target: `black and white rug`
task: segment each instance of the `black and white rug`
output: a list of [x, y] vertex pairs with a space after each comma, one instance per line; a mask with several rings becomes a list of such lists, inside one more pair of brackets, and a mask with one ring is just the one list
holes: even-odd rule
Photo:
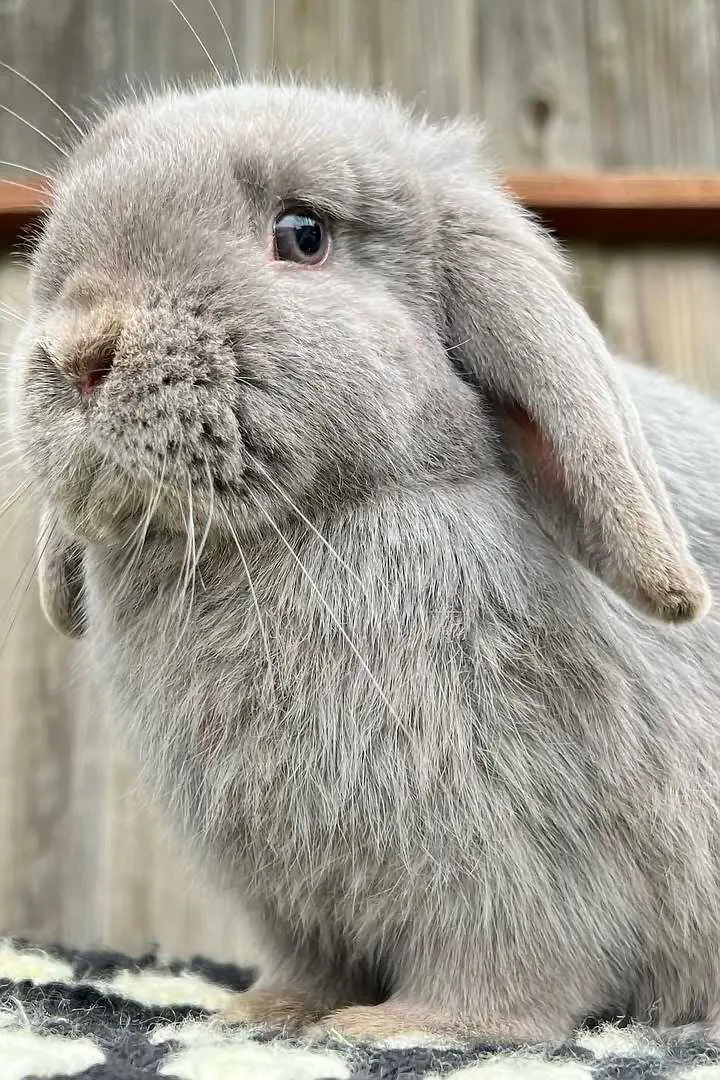
[[0, 1080], [74, 1077], [80, 1080], [144, 1080], [156, 1076], [175, 1080], [475, 1080], [720, 1080], [720, 1045], [687, 1031], [663, 1037], [639, 1028], [607, 1026], [579, 1034], [567, 1043], [526, 1048], [483, 1045], [452, 1046], [440, 1039], [410, 1044], [397, 1041], [356, 1046], [330, 1040], [319, 1042], [282, 1038], [271, 1032], [227, 1027], [212, 1016], [227, 1004], [233, 992], [246, 989], [253, 979], [253, 970], [196, 959], [186, 963], [162, 962], [155, 953], [136, 959], [112, 952], [77, 952], [0, 939]]

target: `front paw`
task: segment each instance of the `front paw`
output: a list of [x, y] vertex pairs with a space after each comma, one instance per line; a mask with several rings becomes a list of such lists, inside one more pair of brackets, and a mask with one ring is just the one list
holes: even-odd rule
[[329, 1036], [351, 1042], [372, 1043], [390, 1039], [412, 1039], [422, 1043], [429, 1037], [458, 1037], [459, 1027], [442, 1014], [397, 1002], [388, 1002], [377, 1006], [352, 1006], [339, 1009], [329, 1013], [307, 1030], [307, 1034], [313, 1038]]
[[517, 1046], [544, 1042], [559, 1037], [557, 1032], [521, 1019], [470, 1020], [428, 1007], [395, 999], [376, 1006], [352, 1006], [332, 1011], [306, 1030], [306, 1034], [312, 1038], [331, 1037], [358, 1043], [373, 1043], [400, 1039], [404, 1042], [454, 1043], [477, 1039], [500, 1046]]
[[260, 1026], [273, 1028], [288, 1032], [298, 1032], [321, 1020], [327, 1011], [320, 1004], [300, 995], [281, 989], [251, 987], [248, 991], [236, 995], [231, 1004], [218, 1015], [221, 1020], [228, 1023], [246, 1026]]

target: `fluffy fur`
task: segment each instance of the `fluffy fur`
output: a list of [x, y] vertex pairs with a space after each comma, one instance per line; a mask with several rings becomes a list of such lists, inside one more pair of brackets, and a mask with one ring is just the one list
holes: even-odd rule
[[[257, 992], [309, 1020], [349, 1006], [353, 1034], [363, 1005], [372, 1031], [402, 1014], [502, 1038], [561, 1037], [587, 1015], [628, 1013], [663, 1024], [715, 1019], [720, 1001], [720, 766], [717, 728], [720, 628], [705, 584], [718, 585], [720, 408], [652, 373], [612, 360], [597, 331], [566, 290], [555, 248], [493, 182], [471, 127], [420, 123], [391, 103], [331, 91], [252, 85], [194, 93], [174, 93], [117, 108], [77, 147], [57, 184], [56, 202], [34, 260], [31, 317], [13, 362], [11, 393], [15, 440], [46, 503], [50, 530], [41, 533], [45, 605], [56, 626], [85, 634], [117, 723], [188, 837], [254, 916], [273, 956]], [[294, 204], [311, 207], [328, 221], [334, 244], [328, 263], [313, 271], [272, 261], [267, 240], [273, 215]], [[112, 367], [91, 401], [82, 401], [74, 379], [112, 354]]]

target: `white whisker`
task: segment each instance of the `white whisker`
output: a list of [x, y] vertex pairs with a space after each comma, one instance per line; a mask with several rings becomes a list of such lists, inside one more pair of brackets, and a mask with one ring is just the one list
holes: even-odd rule
[[0, 103], [0, 110], [12, 116], [40, 136], [59, 153], [66, 158], [69, 157], [69, 152], [38, 127], [37, 127], [24, 117], [4, 104]]
[[0, 467], [4, 472], [9, 469], [10, 466], [22, 466], [23, 464], [21, 456], [13, 449], [0, 453]]
[[241, 72], [239, 62], [229, 34], [225, 25], [217, 9], [213, 0], [207, 0], [219, 24], [224, 35], [232, 56], [237, 74], [239, 79], [241, 76]]
[[[55, 528], [55, 524], [52, 520], [38, 539], [35, 551], [23, 567], [9, 598], [6, 604], [6, 610], [13, 610], [12, 618], [0, 645], [0, 655], [2, 655], [15, 625], [25, 597], [37, 573], [39, 566], [52, 537]], [[27, 575], [27, 580], [23, 589], [23, 580]]]
[[0, 66], [11, 72], [39, 93], [62, 114], [81, 136], [85, 134], [80, 126], [66, 110], [61, 106], [59, 102], [39, 85], [26, 75], [5, 62], [0, 61]]
[[277, 4], [277, 0], [273, 0], [272, 17], [271, 46], [271, 68], [274, 73], [276, 72], [277, 61], [276, 54], [276, 26]]
[[[367, 587], [358, 573], [345, 561], [317, 527], [313, 524], [272, 476], [256, 456], [252, 456], [253, 463], [263, 474], [266, 479], [280, 496], [300, 519], [313, 533], [346, 571], [356, 580], [363, 590], [368, 600], [369, 598]], [[380, 580], [379, 584], [390, 602], [391, 608], [395, 606], [385, 583]]]
[[[195, 531], [191, 515], [189, 519], [184, 522], [186, 535], [185, 550], [178, 580], [175, 591], [176, 598], [179, 597], [179, 606], [182, 611], [182, 604], [187, 586], [192, 548], [191, 531]], [[178, 604], [176, 599], [175, 607], [173, 610], [177, 609]], [[181, 500], [181, 506], [184, 515], [184, 508]], [[190, 507], [190, 516], [192, 513], [192, 507]]]
[[167, 0], [182, 19], [192, 34], [203, 51], [214, 71], [220, 83], [222, 83], [223, 79], [219, 70], [203, 41], [190, 21], [176, 2], [176, 0]]
[[[193, 509], [193, 495], [192, 480], [188, 472], [188, 490], [189, 512], [191, 543], [191, 561], [188, 576], [188, 583], [190, 587], [190, 599], [188, 607], [188, 618], [189, 618], [193, 603], [195, 594], [195, 588], [197, 557], [196, 534], [195, 523]], [[184, 631], [185, 625], [182, 626]]]
[[448, 354], [456, 349], [461, 348], [470, 342], [473, 339], [469, 337], [464, 340], [456, 343], [450, 346], [445, 348], [445, 353]]
[[9, 305], [2, 301], [0, 301], [0, 309], [15, 315], [19, 317], [21, 314]]
[[32, 482], [28, 479], [21, 482], [11, 494], [5, 500], [0, 506], [0, 518], [11, 509], [29, 492]]
[[273, 687], [273, 692], [277, 706], [279, 702], [269, 642], [256, 591], [252, 578], [248, 562], [228, 515], [224, 514], [225, 523], [234, 542], [241, 560], [251, 596], [252, 601], [257, 617], [261, 634], [269, 672]]
[[3, 185], [6, 185], [31, 192], [37, 197], [41, 195], [43, 190], [38, 187], [5, 177], [2, 181]]
[[349, 636], [311, 576], [292, 546], [261, 502], [254, 494], [251, 489], [247, 488], [246, 493], [266, 520], [286, 548], [322, 605], [370, 679], [386, 707], [394, 718], [400, 723], [400, 719], [388, 699], [370, 668]]
[[215, 506], [214, 489], [210, 472], [207, 462], [205, 462], [209, 480], [210, 502], [207, 518], [207, 522], [204, 530], [197, 550], [194, 569], [194, 574], [199, 566], [210, 532], [212, 526]]
[[[192, 480], [188, 472], [188, 519], [186, 523], [186, 542], [185, 551], [176, 589], [177, 601], [171, 610], [170, 617], [178, 612], [178, 631], [175, 642], [163, 666], [163, 670], [175, 654], [181, 642], [191, 616], [195, 593], [195, 575], [196, 543], [192, 493]], [[190, 590], [190, 597], [187, 612], [183, 617], [183, 603]], [[167, 620], [165, 630], [169, 629], [170, 619]]]
[[0, 166], [2, 166], [16, 169], [27, 174], [34, 175], [47, 180], [51, 182], [52, 178], [51, 175], [46, 172], [18, 163], [8, 160], [4, 160], [0, 159]]
[[[131, 574], [136, 563], [139, 559], [147, 538], [148, 531], [161, 494], [167, 460], [164, 454], [160, 477], [153, 489], [151, 498], [146, 511], [126, 542], [129, 546], [135, 540], [127, 565], [127, 577]], [[151, 484], [153, 484], [152, 476], [150, 476]]]

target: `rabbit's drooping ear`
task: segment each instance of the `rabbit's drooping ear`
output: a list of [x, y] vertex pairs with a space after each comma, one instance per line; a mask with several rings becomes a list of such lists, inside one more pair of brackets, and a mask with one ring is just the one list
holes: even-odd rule
[[631, 603], [666, 622], [681, 622], [702, 616], [711, 602], [704, 577], [687, 551], [684, 533], [671, 507], [635, 410], [599, 331], [562, 284], [562, 264], [553, 246], [517, 207], [489, 183], [473, 181], [458, 169], [441, 195], [445, 203], [439, 227], [449, 355], [499, 410], [515, 454], [538, 493], [549, 526], [557, 540]]
[[66, 636], [76, 638], [82, 636], [85, 631], [85, 623], [83, 550], [80, 544], [67, 537], [54, 514], [46, 509], [42, 514], [39, 533], [40, 556], [39, 565], [39, 575], [40, 593], [43, 610], [50, 624], [59, 632]]

